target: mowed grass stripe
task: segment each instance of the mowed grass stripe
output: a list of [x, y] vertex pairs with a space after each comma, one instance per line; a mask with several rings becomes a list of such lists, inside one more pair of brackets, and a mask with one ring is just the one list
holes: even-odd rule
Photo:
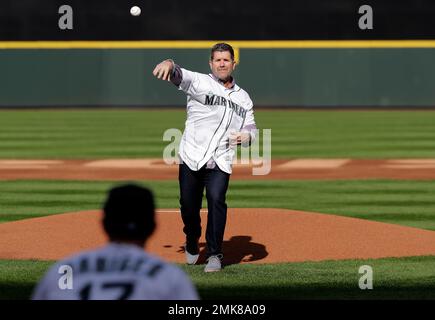
[[[20, 158], [24, 159], [41, 158], [62, 158], [81, 159], [120, 157], [124, 158], [161, 157], [164, 149], [170, 142], [162, 140], [165, 130], [172, 128], [183, 130], [186, 117], [185, 109], [121, 110], [116, 109], [100, 110], [93, 110], [3, 110], [0, 114], [0, 158]], [[272, 129], [272, 156], [286, 158], [322, 157], [331, 158], [405, 158], [414, 157], [435, 158], [435, 131], [433, 127], [435, 120], [435, 111], [297, 111], [257, 110], [255, 114], [258, 129]]]
[[[149, 156], [160, 157], [164, 147], [169, 143], [162, 140], [163, 133], [166, 128], [184, 127], [184, 119], [178, 117], [182, 112], [169, 113], [161, 111], [156, 112], [150, 111], [143, 112], [137, 111], [116, 111], [112, 110], [92, 111], [79, 110], [57, 111], [38, 110], [36, 111], [6, 111], [1, 113], [0, 122], [1, 129], [0, 152], [0, 157], [7, 158], [104, 158], [116, 156], [127, 157], [145, 157]], [[19, 141], [13, 139], [16, 133], [20, 137]], [[161, 126], [163, 121], [165, 127]], [[7, 140], [11, 136], [11, 141]], [[27, 135], [23, 136], [24, 131]], [[52, 134], [55, 138], [51, 139]]]
[[[235, 181], [231, 181], [226, 200], [230, 208], [256, 207], [265, 208], [282, 208], [333, 214], [379, 221], [435, 230], [435, 181], [361, 180], [315, 181], [287, 181], [283, 180], [261, 181]], [[4, 222], [24, 218], [28, 216], [45, 215], [84, 210], [100, 209], [109, 188], [122, 182], [102, 181], [17, 181], [0, 181], [0, 222]], [[177, 181], [141, 181], [140, 183], [151, 188], [155, 193], [157, 206], [161, 208], [179, 208], [179, 190]], [[206, 208], [207, 204], [203, 199], [203, 207]]]
[[[203, 265], [193, 266], [179, 265], [184, 269], [194, 282], [202, 299], [377, 299], [435, 299], [435, 255], [426, 257], [413, 257], [380, 259], [290, 263], [251, 265], [247, 264], [226, 266], [223, 272], [208, 274], [203, 273]], [[0, 299], [28, 299], [36, 283], [54, 262], [48, 261], [22, 261], [0, 260], [0, 288]], [[358, 285], [360, 277], [359, 268], [364, 265], [372, 266], [373, 274], [373, 290], [360, 290]]]

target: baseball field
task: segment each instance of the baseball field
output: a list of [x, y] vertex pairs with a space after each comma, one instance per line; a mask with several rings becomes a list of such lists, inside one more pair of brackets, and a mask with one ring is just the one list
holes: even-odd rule
[[[185, 111], [181, 109], [123, 110], [119, 109], [67, 110], [38, 110], [2, 110], [0, 114], [0, 299], [28, 299], [36, 282], [55, 261], [80, 250], [94, 248], [103, 244], [105, 239], [98, 225], [101, 204], [109, 188], [122, 182], [133, 181], [150, 187], [155, 193], [158, 209], [158, 228], [146, 249], [179, 265], [190, 275], [204, 299], [435, 299], [435, 112], [422, 110], [346, 111], [333, 110], [323, 111], [257, 110], [255, 114], [258, 129], [272, 129], [272, 169], [269, 175], [253, 176], [250, 165], [235, 165], [227, 197], [229, 213], [224, 245], [224, 271], [211, 274], [203, 273], [203, 265], [187, 266], [183, 264], [183, 237], [178, 208], [177, 166], [163, 164], [162, 153], [169, 142], [161, 138], [168, 128], [184, 129]], [[359, 286], [361, 266], [370, 266], [373, 271], [373, 289], [362, 290]], [[202, 237], [200, 244], [203, 249], [206, 241]]]

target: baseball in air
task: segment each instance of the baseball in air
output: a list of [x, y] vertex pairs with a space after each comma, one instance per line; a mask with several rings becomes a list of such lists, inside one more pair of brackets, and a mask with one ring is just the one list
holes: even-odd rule
[[139, 16], [141, 14], [141, 10], [140, 7], [136, 6], [132, 6], [134, 7], [131, 7], [130, 12], [132, 16]]

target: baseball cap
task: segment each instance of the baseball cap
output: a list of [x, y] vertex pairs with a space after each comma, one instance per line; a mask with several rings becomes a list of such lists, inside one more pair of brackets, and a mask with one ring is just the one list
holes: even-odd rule
[[113, 188], [109, 190], [107, 198], [103, 206], [104, 215], [103, 220], [103, 225], [110, 238], [131, 239], [146, 239], [151, 235], [155, 228], [155, 209], [154, 198], [150, 189], [134, 184], [124, 184]]

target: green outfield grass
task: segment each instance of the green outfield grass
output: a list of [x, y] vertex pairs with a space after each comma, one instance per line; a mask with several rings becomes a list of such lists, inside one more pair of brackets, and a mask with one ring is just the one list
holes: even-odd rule
[[[225, 272], [210, 275], [203, 272], [203, 266], [183, 267], [196, 284], [203, 299], [225, 298], [266, 299], [435, 299], [435, 257], [416, 257], [412, 258], [294, 263], [255, 265], [233, 265], [225, 267]], [[271, 207], [315, 211], [357, 217], [435, 230], [434, 181], [352, 180], [337, 181], [231, 181], [228, 197], [229, 207]], [[99, 208], [108, 188], [120, 182], [70, 181], [19, 181], [0, 181], [0, 218], [2, 222], [31, 217], [65, 212]], [[53, 262], [47, 261], [16, 261], [0, 260], [0, 299], [27, 299], [37, 281]], [[177, 207], [178, 186], [176, 181], [141, 181], [155, 191], [158, 207]], [[358, 267], [365, 264], [372, 266], [374, 270], [374, 282], [375, 290], [363, 291], [358, 288]]]
[[[202, 299], [356, 299], [435, 299], [435, 256], [415, 257], [367, 260], [353, 260], [314, 262], [253, 265], [231, 265], [225, 267], [224, 272], [209, 274], [203, 273], [203, 265], [193, 266], [180, 265], [188, 274], [194, 282]], [[36, 283], [53, 262], [47, 261], [20, 261], [0, 260], [0, 299], [28, 299]], [[360, 277], [359, 268], [364, 265], [372, 266], [373, 273], [373, 290], [361, 290], [358, 285]]]
[[[360, 180], [316, 181], [307, 180], [301, 181], [280, 180], [264, 181], [239, 181], [235, 180], [230, 182], [228, 194], [228, 207], [246, 207], [283, 208], [318, 212], [348, 216], [435, 230], [435, 181]], [[18, 180], [16, 181], [0, 181], [0, 222], [10, 221], [44, 215], [100, 208], [106, 192], [110, 187], [121, 182], [81, 181], [32, 181]], [[156, 196], [156, 202], [159, 208], [178, 208], [178, 181], [144, 181], [140, 183], [153, 189]], [[206, 207], [205, 199], [202, 204]]]
[[[157, 110], [56, 110], [0, 111], [0, 158], [58, 158], [80, 158], [85, 159], [102, 158], [161, 157], [163, 149], [169, 142], [162, 141], [163, 133], [169, 128], [184, 129], [185, 110]], [[258, 129], [272, 129], [272, 157], [335, 157], [358, 158], [421, 158], [435, 157], [435, 112], [431, 111], [307, 111], [271, 111], [259, 110], [255, 112]]]
[[[233, 265], [225, 267], [225, 272], [214, 274], [203, 274], [203, 266], [183, 267], [198, 287], [201, 297], [207, 299], [221, 298], [286, 299], [292, 298], [315, 299], [379, 299], [390, 298], [417, 299], [435, 299], [435, 256], [393, 259], [333, 261], [256, 265]], [[55, 110], [0, 111], [0, 159], [72, 159], [161, 157], [163, 149], [168, 143], [161, 138], [167, 128], [184, 129], [185, 110]], [[256, 115], [257, 127], [272, 129], [272, 157], [293, 158], [352, 158], [371, 159], [394, 158], [435, 158], [435, 111], [271, 111], [257, 110]], [[435, 181], [384, 180], [296, 181], [285, 180], [263, 181], [240, 181], [232, 180], [228, 194], [228, 207], [264, 207], [293, 209], [348, 216], [435, 230]], [[14, 180], [0, 182], [0, 223], [39, 216], [99, 208], [108, 189], [119, 182], [107, 181], [39, 181]], [[0, 299], [27, 299], [35, 283], [53, 262], [0, 260]], [[154, 190], [158, 207], [178, 208], [178, 185], [175, 181], [140, 181]], [[358, 267], [364, 264], [372, 265], [374, 272], [374, 290], [362, 291], [358, 289]]]

